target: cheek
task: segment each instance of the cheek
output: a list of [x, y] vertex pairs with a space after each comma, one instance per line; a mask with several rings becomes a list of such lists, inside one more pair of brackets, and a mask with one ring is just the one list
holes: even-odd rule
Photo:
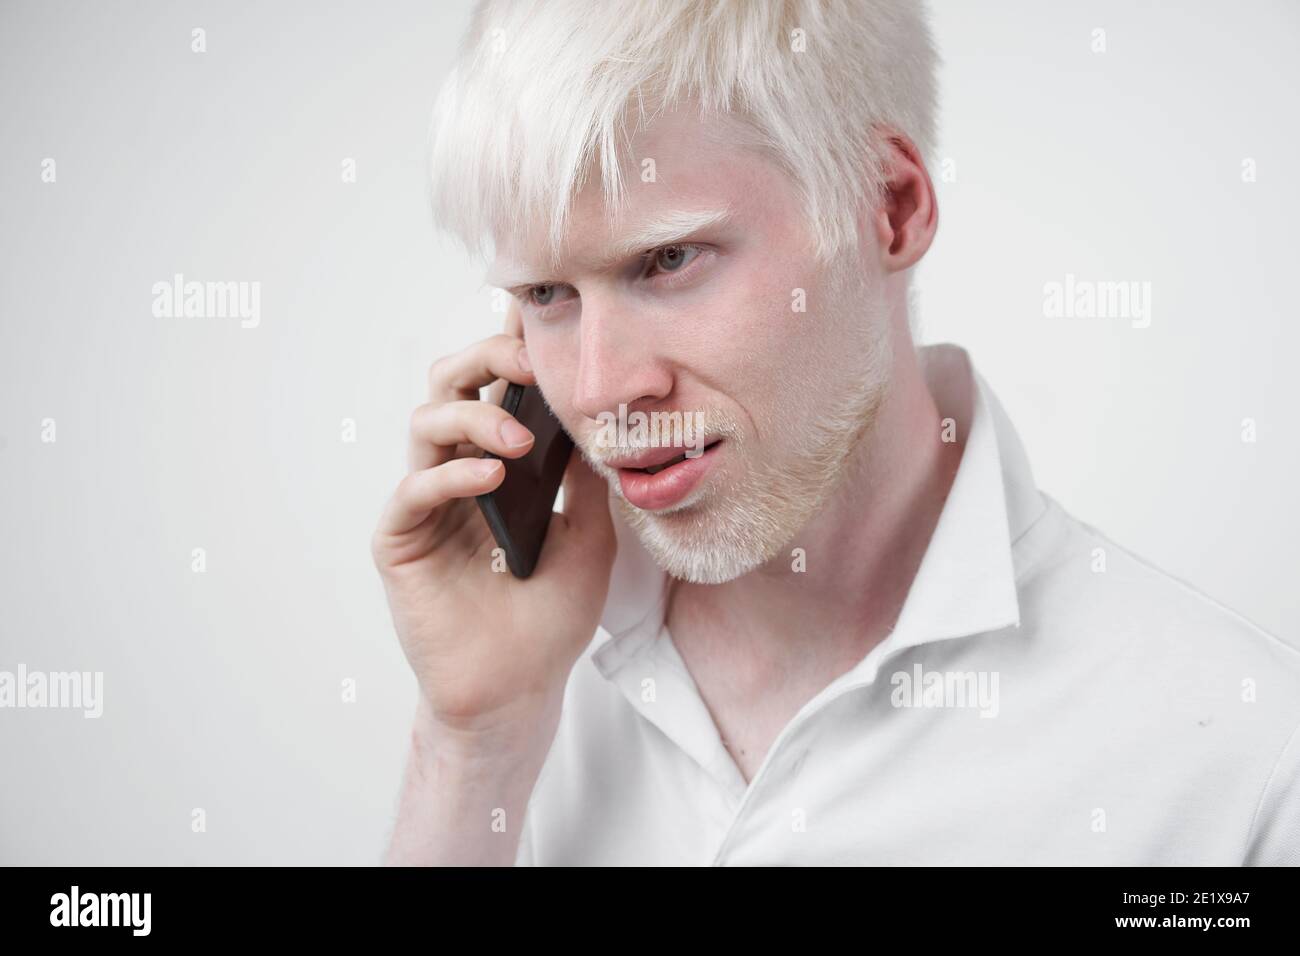
[[833, 349], [837, 313], [843, 305], [830, 301], [817, 277], [796, 267], [752, 272], [743, 282], [743, 297], [729, 308], [727, 314], [731, 316], [729, 334], [736, 344], [736, 377], [752, 385], [752, 400], [761, 403], [782, 401], [787, 390], [780, 387], [800, 381], [809, 389], [815, 389], [819, 368]]
[[834, 288], [817, 269], [797, 265], [754, 276], [735, 333], [744, 344], [742, 361], [736, 365], [732, 398], [743, 406], [755, 426], [757, 442], [779, 448], [790, 444], [794, 435], [816, 420], [831, 384], [855, 373], [854, 347], [844, 323], [853, 321], [855, 304], [842, 298], [844, 290]]

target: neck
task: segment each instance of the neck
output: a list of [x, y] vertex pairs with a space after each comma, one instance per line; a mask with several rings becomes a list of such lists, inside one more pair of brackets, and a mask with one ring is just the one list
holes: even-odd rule
[[[771, 561], [734, 580], [720, 585], [696, 585], [674, 580], [667, 610], [667, 625], [679, 647], [689, 641], [692, 654], [750, 659], [763, 674], [776, 675], [815, 669], [828, 681], [853, 665], [893, 629], [940, 514], [961, 457], [962, 444], [941, 442], [941, 419], [908, 336], [900, 334], [891, 386], [872, 431], [851, 454], [850, 464], [824, 508]], [[793, 571], [793, 548], [804, 549], [806, 571]]]

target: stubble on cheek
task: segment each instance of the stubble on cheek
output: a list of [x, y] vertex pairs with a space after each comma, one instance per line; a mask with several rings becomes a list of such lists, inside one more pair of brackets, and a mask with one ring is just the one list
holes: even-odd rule
[[675, 513], [646, 514], [620, 499], [620, 510], [662, 567], [674, 576], [700, 583], [723, 583], [773, 558], [824, 505], [854, 459], [854, 452], [871, 433], [888, 388], [892, 353], [883, 303], [868, 294], [862, 276], [847, 272], [816, 288], [825, 297], [820, 314], [770, 307], [746, 341], [753, 351], [740, 366], [735, 396], [745, 409], [749, 427], [738, 436], [700, 497]]

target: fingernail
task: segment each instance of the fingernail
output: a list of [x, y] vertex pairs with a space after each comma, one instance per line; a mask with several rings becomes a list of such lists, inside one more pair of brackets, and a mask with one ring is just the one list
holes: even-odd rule
[[475, 462], [475, 469], [481, 477], [487, 477], [494, 473], [500, 464], [499, 459], [480, 459]]
[[532, 369], [526, 347], [521, 347], [518, 354], [518, 365], [525, 371], [531, 372]]
[[511, 418], [505, 420], [500, 427], [500, 433], [508, 447], [518, 447], [533, 441], [533, 434], [515, 419]]

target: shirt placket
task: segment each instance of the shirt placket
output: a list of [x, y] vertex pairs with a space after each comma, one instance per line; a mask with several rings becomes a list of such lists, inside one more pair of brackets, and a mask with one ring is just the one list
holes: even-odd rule
[[697, 764], [720, 788], [733, 808], [738, 805], [746, 788], [745, 781], [723, 744], [712, 717], [686, 667], [664, 629], [660, 627], [654, 638], [646, 639], [605, 675], [619, 688], [632, 707]]

